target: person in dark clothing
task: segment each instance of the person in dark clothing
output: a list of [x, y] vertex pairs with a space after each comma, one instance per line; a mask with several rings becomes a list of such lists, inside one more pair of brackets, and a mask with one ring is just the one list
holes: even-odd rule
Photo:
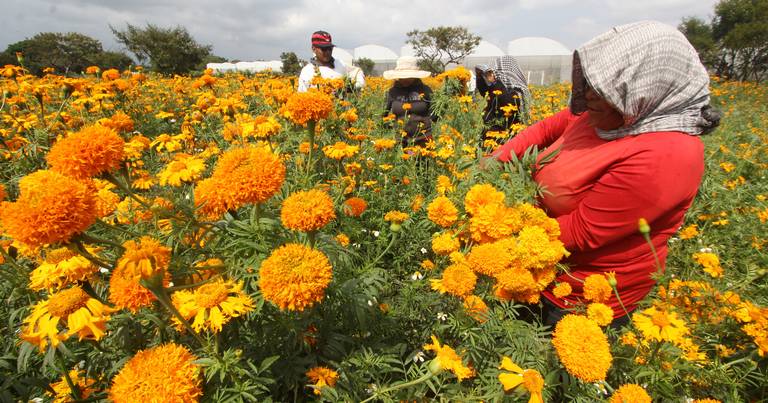
[[403, 147], [414, 146], [424, 146], [432, 137], [432, 127], [433, 117], [430, 110], [432, 90], [420, 80], [429, 76], [429, 72], [417, 69], [417, 59], [413, 57], [402, 57], [397, 60], [395, 69], [383, 72], [384, 79], [394, 80], [393, 86], [388, 90], [386, 100], [385, 115], [391, 114], [395, 115], [395, 120], [403, 122], [402, 132], [397, 133]]
[[507, 132], [511, 125], [525, 122], [530, 95], [525, 78], [516, 61], [512, 56], [503, 56], [496, 59], [493, 68], [483, 64], [476, 66], [476, 87], [479, 94], [486, 98], [487, 102], [483, 115], [484, 129], [481, 136], [481, 145], [491, 137], [487, 136], [488, 131], [501, 132]]

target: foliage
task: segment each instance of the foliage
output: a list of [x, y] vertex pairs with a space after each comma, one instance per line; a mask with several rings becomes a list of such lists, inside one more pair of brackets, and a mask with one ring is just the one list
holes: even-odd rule
[[211, 52], [212, 46], [198, 44], [184, 27], [164, 28], [149, 23], [143, 28], [128, 23], [123, 31], [110, 26], [110, 27], [118, 42], [124, 45], [129, 51], [133, 53], [139, 62], [148, 62], [152, 71], [167, 74], [183, 74], [195, 70], [200, 70], [204, 67], [203, 63]]
[[423, 31], [415, 30], [408, 32], [406, 43], [412, 46], [417, 57], [423, 61], [419, 66], [435, 73], [440, 73], [444, 71], [446, 66], [451, 63], [458, 64], [473, 51], [480, 41], [481, 37], [473, 34], [465, 27], [437, 26]]
[[362, 70], [365, 76], [372, 76], [374, 69], [375, 65], [374, 61], [368, 58], [360, 58], [355, 60], [353, 64], [358, 67]]
[[293, 52], [281, 52], [280, 59], [282, 63], [282, 70], [283, 74], [290, 75], [298, 75], [303, 67], [307, 62], [298, 58], [298, 56]]

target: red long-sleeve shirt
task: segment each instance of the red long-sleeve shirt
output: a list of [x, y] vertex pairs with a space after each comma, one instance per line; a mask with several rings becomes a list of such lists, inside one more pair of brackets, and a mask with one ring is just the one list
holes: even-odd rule
[[[697, 192], [704, 171], [703, 144], [698, 137], [679, 132], [654, 132], [607, 141], [600, 139], [587, 120], [589, 111], [577, 117], [567, 109], [532, 126], [502, 146], [494, 155], [501, 161], [508, 161], [512, 152], [520, 157], [529, 146], [536, 145], [546, 149], [539, 153], [540, 158], [559, 148], [558, 153], [550, 163], [540, 168], [534, 178], [547, 192], [540, 202], [550, 216], [556, 218], [561, 228], [561, 241], [572, 254], [566, 261], [571, 269], [571, 275], [582, 280], [591, 274], [616, 272], [617, 288], [627, 310], [633, 310], [639, 301], [648, 294], [654, 284], [651, 275], [656, 269], [652, 252], [638, 230], [638, 219], [645, 218], [651, 226], [651, 239], [663, 267], [667, 252], [667, 241], [680, 225]], [[561, 308], [582, 300], [583, 284], [564, 274], [557, 278], [557, 282], [569, 282], [574, 292], [569, 296], [559, 300], [548, 289], [542, 295]], [[608, 303], [613, 309], [616, 318], [625, 314], [613, 295]]]

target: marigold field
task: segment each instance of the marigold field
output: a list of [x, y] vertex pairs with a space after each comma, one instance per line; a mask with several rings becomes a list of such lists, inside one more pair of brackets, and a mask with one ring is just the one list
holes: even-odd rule
[[[340, 82], [320, 81], [320, 90], [296, 95], [295, 78], [267, 74], [164, 77], [142, 72], [89, 69], [90, 75], [33, 77], [14, 65], [0, 69], [0, 299], [0, 333], [5, 334], [0, 353], [0, 401], [91, 401], [146, 402], [293, 401], [752, 402], [768, 400], [768, 180], [768, 85], [712, 81], [713, 104], [724, 113], [720, 129], [705, 137], [706, 173], [696, 200], [670, 244], [666, 272], [656, 274], [658, 285], [619, 331], [608, 327], [612, 311], [604, 302], [614, 294], [616, 279], [610, 275], [587, 278], [584, 301], [552, 329], [536, 321], [541, 291], [551, 289], [558, 298], [570, 294], [570, 285], [554, 282], [568, 253], [558, 239], [559, 226], [534, 204], [542, 190], [532, 180], [536, 150], [510, 165], [478, 162], [496, 143], [479, 144], [484, 100], [463, 90], [468, 73], [460, 68], [425, 81], [434, 89], [434, 140], [425, 148], [401, 147], [398, 134], [402, 124], [382, 111], [387, 81], [371, 77], [362, 93], [344, 92]], [[531, 124], [558, 111], [568, 103], [568, 84], [532, 88]]]

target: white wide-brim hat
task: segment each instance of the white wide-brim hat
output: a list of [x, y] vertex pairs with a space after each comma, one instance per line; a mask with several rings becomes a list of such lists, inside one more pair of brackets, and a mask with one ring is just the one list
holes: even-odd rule
[[393, 80], [411, 78], [425, 78], [431, 76], [430, 72], [419, 69], [417, 63], [418, 58], [410, 56], [405, 56], [397, 59], [395, 69], [384, 71], [383, 75], [384, 79]]

